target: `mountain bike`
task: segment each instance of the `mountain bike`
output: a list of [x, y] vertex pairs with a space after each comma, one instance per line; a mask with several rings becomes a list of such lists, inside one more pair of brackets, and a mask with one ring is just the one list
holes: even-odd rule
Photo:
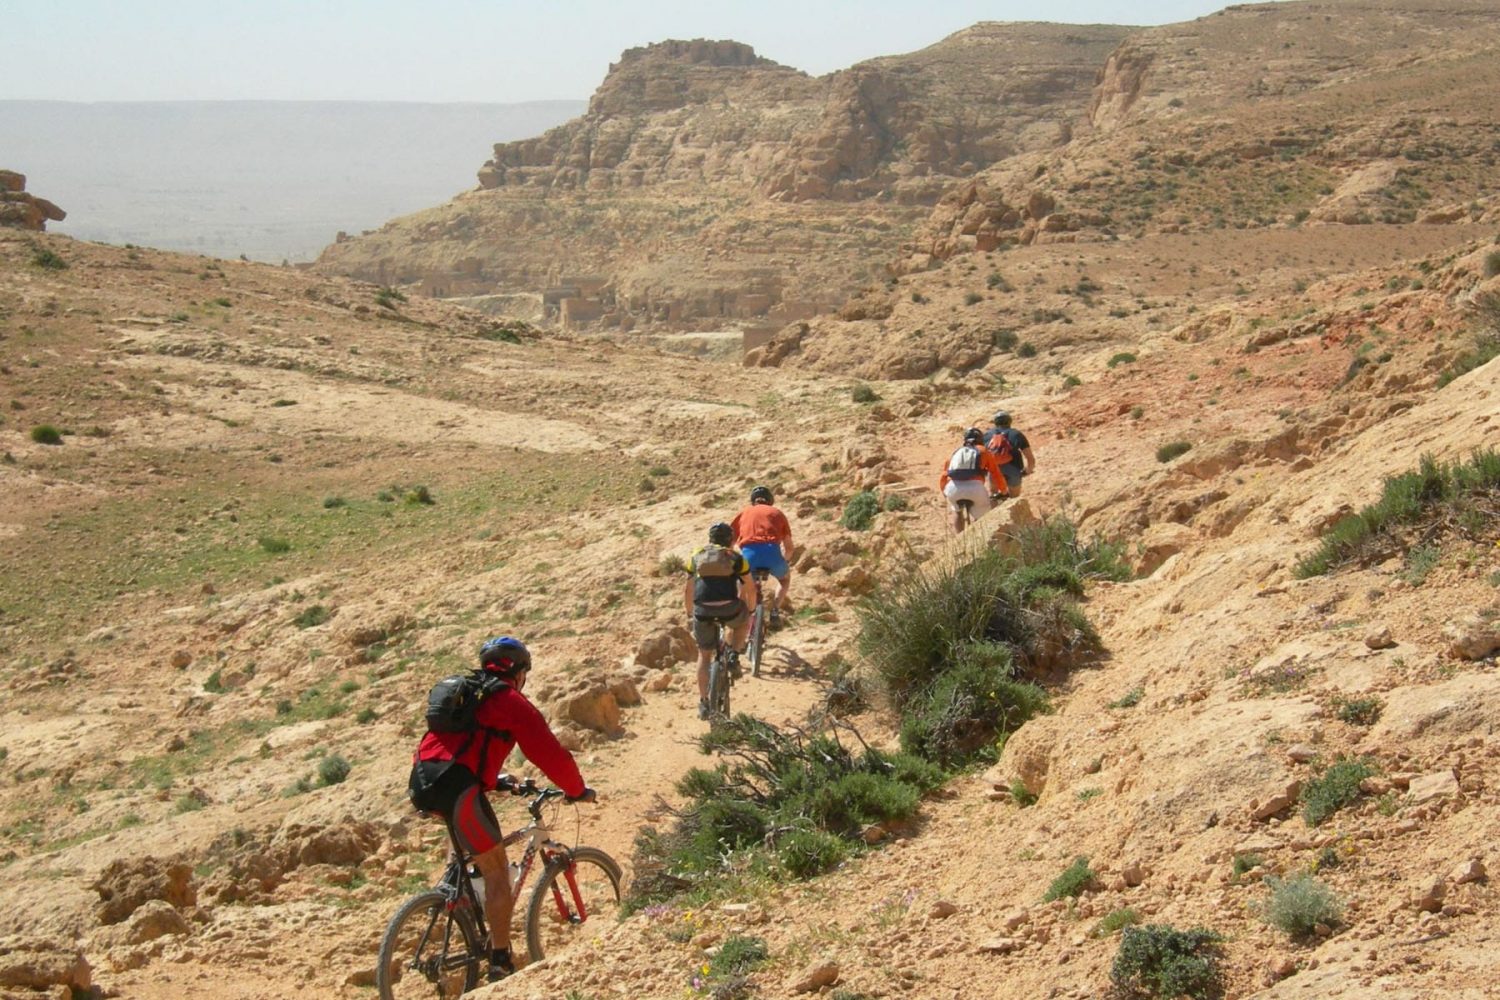
[[756, 597], [756, 607], [752, 616], [748, 639], [747, 654], [750, 661], [752, 677], [759, 677], [766, 640], [766, 635], [771, 612], [766, 605], [763, 584], [770, 575], [770, 569], [758, 568], [752, 571]]
[[[965, 530], [976, 520], [973, 511], [973, 501], [968, 499], [959, 499], [954, 502], [958, 511], [961, 530]], [[991, 492], [989, 496], [989, 510], [993, 510], [1002, 504], [1008, 497], [1005, 493]]]
[[[381, 1000], [402, 1000], [419, 997], [448, 1000], [476, 987], [489, 960], [489, 932], [484, 920], [482, 880], [450, 827], [452, 854], [440, 883], [406, 900], [392, 917], [381, 940], [375, 981]], [[532, 778], [520, 783], [504, 775], [495, 790], [532, 798], [526, 807], [532, 822], [504, 837], [505, 846], [527, 842], [520, 860], [508, 866], [514, 900], [519, 901], [532, 871], [540, 870], [526, 907], [516, 904], [515, 913], [524, 915], [522, 923], [529, 961], [535, 962], [573, 942], [587, 939], [586, 924], [599, 933], [613, 925], [619, 912], [621, 868], [608, 854], [592, 847], [569, 847], [551, 838], [550, 824], [542, 818], [544, 805], [566, 797], [560, 788], [538, 787]]]
[[730, 689], [733, 681], [730, 668], [730, 653], [734, 650], [729, 639], [732, 631], [727, 621], [715, 621], [718, 635], [716, 649], [708, 668], [708, 699], [710, 719], [728, 718], [730, 713]]

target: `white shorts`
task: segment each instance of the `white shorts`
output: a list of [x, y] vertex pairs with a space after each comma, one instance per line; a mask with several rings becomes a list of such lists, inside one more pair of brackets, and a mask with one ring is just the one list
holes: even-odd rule
[[983, 478], [977, 480], [950, 480], [944, 489], [944, 494], [948, 501], [950, 511], [958, 511], [957, 502], [961, 500], [972, 501], [971, 516], [976, 519], [991, 510], [990, 493]]

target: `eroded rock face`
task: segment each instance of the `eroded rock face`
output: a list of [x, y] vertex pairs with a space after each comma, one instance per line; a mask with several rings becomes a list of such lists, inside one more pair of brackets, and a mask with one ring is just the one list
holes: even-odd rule
[[0, 940], [0, 987], [10, 997], [12, 989], [50, 991], [45, 995], [75, 995], [88, 991], [91, 986], [91, 968], [81, 952], [74, 949], [62, 948], [53, 940], [13, 937]]
[[35, 231], [44, 231], [47, 221], [61, 221], [66, 218], [66, 212], [50, 201], [25, 192], [26, 180], [25, 175], [9, 170], [0, 170], [0, 226], [10, 226]]
[[100, 923], [107, 925], [121, 922], [150, 900], [162, 900], [177, 908], [196, 904], [196, 891], [192, 878], [192, 867], [187, 863], [149, 857], [114, 861], [103, 870], [92, 886], [102, 898], [96, 912]]

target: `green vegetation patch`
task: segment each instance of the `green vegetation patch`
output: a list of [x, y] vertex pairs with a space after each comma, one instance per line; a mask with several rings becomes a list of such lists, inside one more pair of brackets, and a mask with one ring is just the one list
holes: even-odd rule
[[1009, 552], [988, 549], [968, 563], [952, 568], [913, 567], [861, 603], [858, 646], [894, 705], [900, 706], [902, 748], [948, 768], [997, 759], [1000, 740], [1034, 715], [1047, 711], [1048, 700], [1042, 689], [1022, 678], [1026, 672], [1066, 669], [1093, 658], [1099, 651], [1098, 637], [1078, 606], [1087, 579], [1129, 579], [1122, 547], [1101, 541], [1082, 542], [1071, 522], [1056, 518], [1020, 529]]
[[1125, 927], [1110, 973], [1113, 1000], [1168, 1000], [1185, 997], [1194, 1000], [1214, 1000], [1223, 995], [1224, 981], [1221, 967], [1223, 935], [1201, 927], [1183, 931], [1167, 925], [1148, 925], [1143, 927]]
[[1258, 908], [1259, 915], [1268, 923], [1295, 939], [1310, 938], [1321, 926], [1331, 929], [1342, 921], [1343, 907], [1341, 902], [1329, 887], [1312, 874], [1303, 873], [1284, 880], [1272, 877], [1266, 879], [1269, 896]]
[[1158, 463], [1167, 463], [1191, 450], [1192, 446], [1190, 442], [1180, 440], [1164, 444], [1159, 447], [1155, 454]]
[[1078, 855], [1069, 866], [1052, 881], [1042, 898], [1044, 903], [1065, 898], [1075, 898], [1080, 895], [1097, 881], [1097, 873], [1090, 868], [1088, 857]]
[[879, 498], [873, 490], [862, 490], [852, 496], [846, 504], [839, 522], [841, 526], [851, 530], [860, 531], [868, 530], [872, 525], [875, 517], [881, 509]]
[[[1324, 574], [1347, 565], [1369, 565], [1399, 554], [1408, 554], [1440, 533], [1465, 537], [1477, 542], [1488, 541], [1497, 528], [1496, 512], [1500, 512], [1500, 452], [1484, 449], [1475, 451], [1468, 462], [1440, 463], [1431, 455], [1422, 455], [1417, 470], [1386, 479], [1380, 500], [1339, 521], [1323, 535], [1317, 549], [1300, 559], [1295, 568], [1295, 576], [1303, 579]], [[1415, 565], [1421, 578], [1426, 578], [1421, 564], [1432, 557], [1419, 555]]]
[[863, 846], [860, 834], [872, 824], [905, 819], [914, 813], [922, 794], [938, 786], [945, 777], [940, 769], [908, 754], [887, 754], [867, 747], [854, 730], [837, 722], [820, 734], [781, 729], [743, 714], [715, 726], [698, 740], [701, 751], [722, 757], [713, 769], [693, 768], [678, 781], [677, 789], [686, 801], [669, 829], [644, 828], [636, 839], [634, 865], [636, 876], [626, 903], [633, 909], [698, 887], [717, 888], [727, 873], [748, 868], [805, 878], [826, 871]]
[[1367, 758], [1340, 758], [1303, 786], [1299, 798], [1302, 805], [1302, 815], [1308, 826], [1317, 826], [1338, 811], [1356, 801], [1361, 794], [1360, 782], [1378, 773]]

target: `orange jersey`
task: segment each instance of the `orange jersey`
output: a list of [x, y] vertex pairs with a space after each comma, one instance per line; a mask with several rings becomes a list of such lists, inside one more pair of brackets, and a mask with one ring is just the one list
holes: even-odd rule
[[[1005, 478], [994, 453], [984, 446], [977, 446], [979, 469], [979, 478], [988, 477], [992, 485], [992, 491], [1003, 493], [1008, 492]], [[944, 490], [950, 480], [949, 470], [946, 461], [940, 478], [939, 491]]]
[[753, 504], [741, 510], [730, 523], [736, 545], [791, 541], [792, 535], [788, 520], [777, 507], [767, 504]]

